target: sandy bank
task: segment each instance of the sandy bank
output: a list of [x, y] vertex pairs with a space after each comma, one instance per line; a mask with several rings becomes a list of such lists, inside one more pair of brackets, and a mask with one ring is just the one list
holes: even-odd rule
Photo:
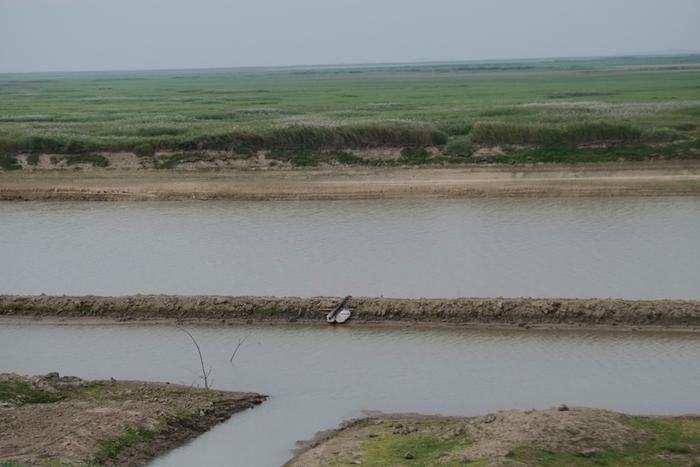
[[506, 465], [532, 466], [625, 465], [695, 465], [700, 454], [700, 417], [638, 417], [608, 411], [563, 405], [549, 410], [506, 411], [478, 417], [452, 417], [380, 414], [349, 422], [337, 430], [321, 434], [306, 444], [286, 466], [318, 467], [332, 465], [460, 465], [467, 464], [495, 466]]
[[[456, 325], [507, 325], [520, 327], [541, 326], [613, 326], [669, 328], [691, 330], [700, 328], [700, 301], [670, 300], [479, 298], [437, 299], [402, 299], [357, 297], [350, 300], [349, 307], [354, 311], [352, 324], [405, 322]], [[108, 319], [123, 321], [142, 320], [185, 320], [217, 322], [236, 321], [265, 322], [309, 322], [324, 323], [325, 313], [338, 302], [338, 297], [300, 298], [142, 295], [118, 297], [78, 296], [24, 296], [0, 295], [0, 316], [5, 317]]]
[[0, 373], [0, 465], [118, 465], [141, 466], [160, 455], [183, 444], [229, 418], [236, 413], [262, 403], [265, 397], [255, 394], [205, 390], [169, 384], [116, 381], [86, 381], [73, 377], [61, 377], [56, 373], [38, 377], [29, 377]]
[[494, 197], [551, 196], [700, 195], [700, 161], [665, 161], [659, 162], [631, 162], [567, 165], [497, 166], [493, 165], [463, 167], [369, 168], [338, 167], [309, 169], [234, 170], [196, 170], [98, 169], [86, 171], [65, 170], [0, 172], [0, 200], [152, 200], [215, 199], [267, 200], [304, 199], [366, 199], [420, 197]]

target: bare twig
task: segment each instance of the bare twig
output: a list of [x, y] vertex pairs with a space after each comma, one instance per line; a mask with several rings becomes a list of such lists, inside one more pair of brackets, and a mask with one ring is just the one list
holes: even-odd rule
[[244, 342], [249, 338], [252, 333], [250, 333], [240, 340], [239, 341], [239, 342], [230, 358], [230, 363], [232, 363], [235, 356], [238, 351]]
[[177, 326], [178, 330], [179, 329], [188, 335], [196, 348], [200, 360], [202, 375], [200, 378], [204, 381], [205, 389], [209, 390], [210, 386], [209, 385], [209, 377], [212, 370], [211, 366], [208, 372], [205, 369], [205, 365], [203, 356], [199, 345], [194, 337], [188, 330], [181, 326]]

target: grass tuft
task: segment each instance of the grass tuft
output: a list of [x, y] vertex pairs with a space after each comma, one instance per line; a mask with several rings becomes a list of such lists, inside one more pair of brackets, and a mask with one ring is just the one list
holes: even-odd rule
[[34, 388], [30, 383], [19, 381], [0, 381], [0, 401], [21, 404], [28, 404], [51, 403], [59, 401], [64, 398], [64, 394], [51, 392]]
[[469, 156], [473, 153], [473, 147], [470, 135], [468, 135], [452, 138], [450, 138], [444, 151], [446, 155], [455, 156], [460, 156], [464, 157]]
[[401, 150], [401, 162], [411, 164], [422, 164], [427, 162], [430, 157], [429, 152], [425, 148], [419, 147], [409, 147]]
[[26, 156], [26, 160], [28, 164], [34, 166], [38, 165], [39, 160], [40, 158], [40, 154], [36, 153], [32, 153]]
[[[171, 155], [158, 159], [154, 159], [154, 167], [157, 169], [173, 169], [182, 162], [188, 161], [188, 155], [179, 153]], [[190, 156], [191, 158], [196, 156]]]
[[[641, 130], [630, 125], [604, 122], [589, 122], [562, 126], [548, 125], [529, 125], [495, 122], [478, 122], [472, 132], [472, 140], [475, 144], [495, 146], [500, 145], [542, 145], [565, 144], [616, 143], [633, 143], [642, 141], [644, 134]], [[646, 139], [650, 141], [668, 141], [668, 133], [664, 132], [650, 133]]]
[[151, 157], [155, 155], [156, 149], [153, 144], [149, 143], [142, 143], [134, 146], [133, 149], [134, 154], [140, 157]]
[[141, 443], [145, 443], [154, 438], [157, 433], [155, 431], [142, 428], [130, 428], [123, 435], [111, 439], [101, 440], [98, 444], [98, 450], [94, 457], [93, 462], [98, 465], [102, 465], [107, 464], [114, 459], [124, 450], [128, 448]]
[[0, 155], [0, 167], [2, 170], [9, 171], [20, 170], [21, 166], [18, 161], [17, 157], [10, 155]]
[[551, 466], [578, 466], [599, 465], [622, 466], [681, 466], [692, 465], [691, 460], [700, 454], [700, 419], [657, 419], [645, 417], [629, 417], [625, 418], [625, 423], [630, 426], [641, 430], [648, 435], [649, 439], [630, 446], [618, 449], [604, 449], [598, 454], [590, 459], [582, 457], [576, 452], [554, 452], [528, 447], [516, 449], [512, 461], [526, 465]]

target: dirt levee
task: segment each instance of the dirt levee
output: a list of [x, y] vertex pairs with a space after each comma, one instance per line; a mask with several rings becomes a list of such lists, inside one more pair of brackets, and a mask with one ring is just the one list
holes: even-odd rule
[[[527, 326], [532, 325], [595, 325], [662, 326], [692, 328], [700, 325], [700, 301], [672, 300], [573, 299], [494, 298], [404, 299], [353, 297], [348, 304], [353, 311], [352, 323], [403, 321], [407, 322], [467, 324], [473, 323]], [[237, 320], [290, 322], [295, 321], [323, 322], [327, 311], [337, 304], [338, 297], [319, 297], [315, 298], [139, 295], [118, 297], [88, 296], [28, 296], [0, 295], [0, 316], [12, 317], [103, 318], [119, 320], [202, 320], [206, 321]]]

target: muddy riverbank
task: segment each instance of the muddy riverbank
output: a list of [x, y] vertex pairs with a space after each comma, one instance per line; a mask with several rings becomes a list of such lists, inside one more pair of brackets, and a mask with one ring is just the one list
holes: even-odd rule
[[[390, 323], [416, 323], [450, 325], [497, 325], [523, 327], [544, 326], [634, 327], [696, 329], [700, 327], [700, 301], [682, 300], [563, 299], [503, 298], [416, 299], [403, 299], [358, 297], [350, 299], [349, 306], [353, 311], [352, 324]], [[325, 323], [325, 313], [339, 301], [337, 297], [300, 298], [142, 295], [115, 297], [89, 296], [28, 296], [0, 295], [0, 317], [107, 319], [122, 321], [147, 320], [198, 321], [221, 323], [229, 321]]]
[[113, 465], [136, 466], [146, 465], [156, 457], [182, 445], [239, 412], [260, 404], [266, 397], [257, 394], [207, 390], [165, 383], [154, 383], [119, 381], [85, 381], [75, 377], [61, 377], [57, 372], [43, 376], [29, 377], [12, 374], [0, 374], [0, 418], [4, 421], [0, 426], [0, 464], [43, 465]]
[[451, 417], [377, 414], [366, 418], [349, 422], [337, 430], [317, 435], [316, 439], [307, 443], [295, 457], [285, 465], [307, 467], [348, 464], [377, 465], [427, 465], [476, 463], [480, 465], [536, 465], [569, 466], [598, 464], [606, 465], [695, 465], [700, 455], [700, 417], [651, 417], [631, 416], [609, 411], [562, 405], [548, 410], [517, 410], [500, 412], [478, 417]]
[[599, 196], [676, 196], [700, 194], [700, 161], [656, 161], [585, 164], [481, 165], [437, 168], [427, 167], [336, 167], [292, 169], [197, 169], [187, 170], [121, 169], [49, 170], [0, 172], [0, 200], [74, 200], [79, 201], [222, 199], [245, 200], [437, 198]]

